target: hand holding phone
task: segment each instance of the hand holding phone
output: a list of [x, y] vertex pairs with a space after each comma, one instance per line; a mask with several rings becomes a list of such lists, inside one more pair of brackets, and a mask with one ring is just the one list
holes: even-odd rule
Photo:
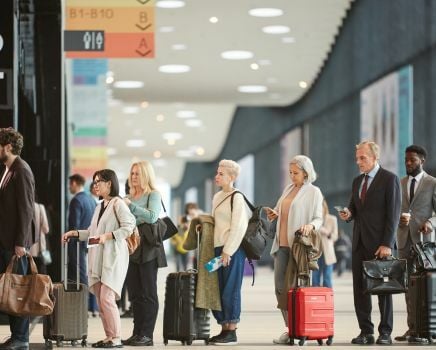
[[334, 206], [335, 209], [339, 212], [344, 212], [345, 210], [346, 209], [342, 206]]

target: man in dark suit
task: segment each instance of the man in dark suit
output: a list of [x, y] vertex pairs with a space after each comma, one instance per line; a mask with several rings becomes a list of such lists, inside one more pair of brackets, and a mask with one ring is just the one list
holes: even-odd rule
[[[89, 228], [96, 206], [96, 201], [88, 194], [84, 192], [85, 178], [79, 174], [74, 174], [69, 177], [69, 190], [72, 195], [74, 195], [69, 205], [68, 222], [68, 230], [80, 230]], [[68, 246], [68, 279], [76, 281], [77, 271], [77, 238], [70, 239]], [[79, 265], [80, 283], [88, 285], [87, 266], [86, 258], [87, 254], [87, 242], [83, 241], [79, 243]], [[94, 317], [97, 310], [96, 300], [94, 295], [90, 294], [89, 309]]]
[[[380, 167], [378, 163], [379, 155], [379, 147], [375, 142], [365, 141], [356, 146], [356, 162], [362, 175], [355, 178], [352, 185], [352, 194], [349, 206], [340, 213], [341, 219], [348, 221], [354, 220], [352, 255], [353, 291], [355, 310], [361, 332], [357, 337], [352, 339], [352, 344], [366, 345], [374, 343], [374, 326], [371, 320], [371, 313], [372, 307], [371, 296], [363, 293], [362, 262], [366, 260], [371, 260], [375, 257], [382, 258], [390, 256], [395, 242], [395, 233], [399, 222], [401, 203], [401, 196], [400, 183], [398, 177], [392, 173]], [[376, 344], [387, 345], [392, 344], [391, 334], [393, 326], [392, 295], [378, 296], [381, 317], [378, 329], [379, 335]]]
[[[27, 274], [28, 266], [27, 258], [23, 257], [26, 253], [26, 249], [34, 243], [34, 231], [33, 227], [35, 186], [33, 174], [29, 166], [20, 156], [23, 145], [23, 136], [12, 128], [1, 128], [0, 133], [0, 162], [4, 164], [5, 168], [1, 175], [0, 186], [0, 272], [4, 273], [14, 253], [19, 257], [17, 264], [17, 274]], [[0, 345], [0, 349], [24, 350], [29, 349], [29, 317], [23, 317], [9, 316], [11, 336], [6, 342]]]
[[[399, 257], [408, 260], [408, 273], [412, 272], [412, 261], [410, 253], [411, 246], [419, 241], [431, 238], [431, 234], [436, 226], [436, 179], [425, 172], [423, 168], [427, 155], [426, 151], [423, 147], [416, 145], [411, 145], [405, 149], [405, 164], [407, 176], [401, 179], [402, 195], [402, 205], [400, 221], [397, 233], [397, 242]], [[408, 330], [405, 334], [394, 338], [398, 341], [407, 341], [415, 343], [422, 343], [424, 339], [410, 337]], [[408, 293], [406, 293], [406, 301], [408, 313], [408, 327], [410, 328], [413, 321], [410, 317], [410, 304], [408, 300]], [[423, 235], [421, 239], [421, 232]]]

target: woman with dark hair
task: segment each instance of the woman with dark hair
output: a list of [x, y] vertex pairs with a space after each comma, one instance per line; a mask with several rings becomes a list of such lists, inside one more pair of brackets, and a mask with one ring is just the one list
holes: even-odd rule
[[135, 227], [135, 219], [126, 204], [119, 198], [119, 184], [115, 172], [109, 169], [102, 169], [93, 174], [93, 183], [97, 194], [102, 200], [101, 205], [96, 207], [90, 226], [87, 230], [74, 230], [66, 232], [63, 236], [64, 243], [72, 237], [85, 241], [92, 237], [96, 245], [89, 248], [88, 257], [88, 277], [90, 291], [96, 296], [106, 338], [93, 344], [93, 348], [117, 348], [122, 347], [121, 340], [121, 322], [116, 300], [120, 298], [121, 291], [127, 272], [129, 256], [126, 239], [133, 231]]

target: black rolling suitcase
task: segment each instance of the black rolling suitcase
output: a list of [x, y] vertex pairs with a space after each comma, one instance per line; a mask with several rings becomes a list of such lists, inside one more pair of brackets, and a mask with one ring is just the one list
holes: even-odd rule
[[410, 275], [408, 292], [409, 296], [411, 324], [410, 330], [411, 336], [432, 343], [436, 337], [436, 243], [432, 242], [419, 242], [412, 247], [411, 253], [414, 258], [413, 268], [415, 271]]
[[[174, 340], [181, 341], [183, 345], [191, 345], [194, 340], [204, 340], [205, 344], [208, 344], [208, 340], [210, 336], [210, 311], [206, 309], [195, 308], [195, 297], [197, 274], [197, 270], [192, 270], [185, 272], [171, 273], [167, 276], [166, 285], [164, 309], [163, 330], [164, 345], [168, 345], [168, 340]], [[197, 262], [199, 261], [199, 244], [197, 250]], [[201, 240], [197, 232], [197, 240], [198, 244]]]
[[[54, 283], [54, 293], [56, 300], [55, 306], [52, 314], [44, 318], [43, 323], [43, 334], [45, 341], [46, 348], [52, 348], [52, 341], [55, 341], [58, 347], [62, 347], [64, 341], [69, 341], [74, 347], [80, 340], [82, 348], [87, 346], [88, 318], [88, 286], [79, 283], [79, 259], [77, 259], [77, 270], [76, 283], [67, 283], [68, 277], [68, 253], [65, 244], [64, 255], [64, 266], [65, 278], [64, 283]], [[79, 242], [77, 242], [77, 257], [79, 257]]]

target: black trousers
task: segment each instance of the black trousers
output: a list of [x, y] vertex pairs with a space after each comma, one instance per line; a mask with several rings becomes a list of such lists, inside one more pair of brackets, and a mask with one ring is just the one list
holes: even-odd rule
[[157, 290], [157, 273], [158, 269], [157, 262], [157, 258], [149, 262], [140, 264], [129, 262], [129, 265], [127, 275], [127, 285], [129, 294], [133, 309], [133, 319], [134, 325], [133, 334], [142, 336], [146, 336], [152, 339], [158, 313], [159, 305]]
[[[363, 266], [362, 262], [365, 260], [370, 260], [374, 259], [374, 252], [368, 252], [359, 241], [359, 248], [352, 251], [352, 266], [353, 284], [354, 302], [355, 310], [361, 332], [367, 334], [374, 334], [374, 326], [371, 320], [372, 303], [371, 296], [363, 293], [363, 281], [362, 274]], [[379, 295], [378, 300], [379, 308], [381, 316], [378, 330], [380, 334], [391, 334], [393, 327], [393, 306], [392, 295]]]

